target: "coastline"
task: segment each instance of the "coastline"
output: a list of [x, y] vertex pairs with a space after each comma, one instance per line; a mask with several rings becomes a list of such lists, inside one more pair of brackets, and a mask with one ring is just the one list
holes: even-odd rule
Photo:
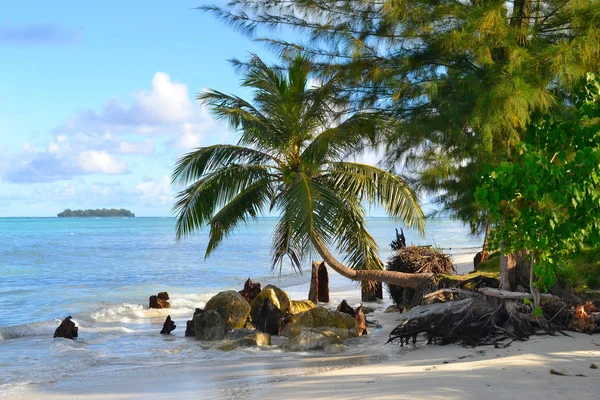
[[[0, 398], [21, 399], [58, 399], [69, 398], [94, 399], [178, 398], [251, 399], [275, 398], [296, 399], [361, 399], [368, 398], [389, 399], [442, 398], [446, 399], [513, 398], [525, 395], [531, 399], [595, 399], [600, 389], [600, 369], [590, 369], [590, 363], [600, 364], [600, 340], [588, 335], [570, 333], [572, 337], [535, 337], [526, 342], [514, 342], [506, 349], [483, 347], [472, 349], [458, 345], [428, 346], [422, 342], [402, 348], [392, 344], [385, 345], [389, 333], [397, 324], [400, 317], [398, 313], [382, 313], [389, 303], [388, 299], [379, 303], [368, 303], [377, 310], [369, 319], [376, 319], [383, 327], [372, 331], [367, 337], [352, 339], [348, 352], [337, 355], [327, 355], [321, 352], [292, 353], [274, 348], [267, 349], [253, 348], [220, 353], [220, 357], [204, 358], [203, 350], [197, 346], [196, 361], [134, 366], [109, 365], [71, 374], [54, 383], [26, 385], [6, 393], [0, 387]], [[326, 307], [333, 308], [343, 299], [354, 305], [360, 302], [360, 290], [351, 281], [334, 279], [336, 284], [332, 289], [332, 302]], [[473, 254], [453, 255], [459, 273], [471, 272]], [[289, 295], [295, 300], [306, 297], [307, 284], [289, 288]], [[558, 376], [548, 373], [551, 368], [570, 376]]]

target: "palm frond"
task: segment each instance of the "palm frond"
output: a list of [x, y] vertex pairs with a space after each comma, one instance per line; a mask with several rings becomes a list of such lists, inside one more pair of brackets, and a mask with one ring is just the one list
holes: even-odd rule
[[424, 232], [423, 212], [420, 207], [418, 196], [402, 178], [379, 168], [363, 164], [347, 162], [331, 163], [331, 168], [329, 172], [329, 178], [334, 186], [348, 196], [354, 196], [359, 199], [382, 206], [391, 217], [400, 219], [407, 227], [418, 230], [420, 234]]
[[202, 229], [219, 209], [231, 201], [241, 192], [258, 182], [269, 178], [268, 169], [262, 165], [244, 165], [234, 164], [211, 173], [194, 182], [178, 194], [172, 211], [177, 215], [176, 228], [176, 235], [178, 240], [194, 231]]
[[238, 164], [261, 165], [279, 164], [281, 162], [277, 158], [267, 153], [246, 147], [226, 144], [221, 144], [200, 148], [188, 153], [181, 157], [177, 162], [173, 171], [171, 181], [173, 185], [190, 183], [202, 179], [205, 175], [234, 163]]
[[206, 251], [205, 257], [208, 257], [217, 247], [221, 242], [224, 237], [228, 237], [237, 226], [243, 222], [248, 222], [249, 219], [256, 219], [264, 210], [274, 195], [274, 191], [269, 179], [265, 178], [247, 187], [219, 210], [209, 221], [210, 229], [209, 240]]

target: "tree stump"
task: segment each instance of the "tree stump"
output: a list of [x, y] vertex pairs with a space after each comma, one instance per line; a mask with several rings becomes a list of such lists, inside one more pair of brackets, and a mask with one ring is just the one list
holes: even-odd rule
[[318, 268], [317, 281], [317, 288], [318, 286], [317, 294], [317, 298], [318, 302], [329, 303], [329, 283], [328, 272], [326, 267], [325, 262], [321, 262]]
[[318, 300], [318, 271], [320, 264], [319, 262], [313, 261], [312, 264], [311, 280], [308, 298], [310, 300], [314, 303], [317, 304]]
[[176, 329], [176, 325], [175, 324], [171, 319], [170, 315], [168, 315], [165, 321], [162, 329], [160, 332], [160, 334], [169, 334], [174, 330]]

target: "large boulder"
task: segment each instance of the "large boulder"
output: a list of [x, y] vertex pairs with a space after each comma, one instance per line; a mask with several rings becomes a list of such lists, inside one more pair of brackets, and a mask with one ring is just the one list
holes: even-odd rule
[[216, 311], [223, 317], [225, 321], [231, 328], [235, 329], [244, 327], [246, 321], [251, 309], [250, 306], [244, 298], [237, 291], [223, 291], [212, 297], [206, 304], [205, 311]]
[[291, 300], [288, 294], [284, 291], [277, 287], [273, 285], [266, 285], [263, 290], [266, 289], [271, 289], [274, 291], [279, 302], [278, 308], [284, 313], [288, 312], [289, 309], [291, 304]]
[[309, 310], [313, 308], [315, 308], [315, 304], [310, 300], [301, 300], [297, 301], [293, 300], [291, 302], [290, 308], [288, 312], [291, 314], [298, 314]]
[[334, 344], [341, 344], [343, 341], [339, 335], [331, 331], [309, 330], [301, 332], [289, 340], [283, 347], [292, 351], [299, 351], [318, 350], [323, 349]]
[[347, 314], [335, 311], [331, 311], [321, 307], [316, 307], [298, 315], [297, 319], [293, 320], [282, 329], [281, 335], [292, 338], [298, 335], [303, 331], [314, 329], [331, 331], [345, 338], [356, 336], [356, 319]]
[[194, 330], [196, 338], [200, 340], [211, 341], [220, 340], [224, 339], [226, 335], [230, 330], [230, 328], [221, 314], [214, 310], [198, 310], [198, 308], [194, 314], [193, 321]]
[[60, 337], [62, 338], [73, 339], [78, 337], [78, 328], [72, 318], [73, 317], [69, 316], [63, 319], [61, 323], [57, 328], [54, 333], [54, 338]]

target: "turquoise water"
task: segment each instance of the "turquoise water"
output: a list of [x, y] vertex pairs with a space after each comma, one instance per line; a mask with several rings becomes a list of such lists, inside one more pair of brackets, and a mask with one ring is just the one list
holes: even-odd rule
[[[205, 261], [204, 254], [208, 232], [201, 232], [178, 243], [175, 239], [175, 221], [171, 218], [137, 218], [0, 218], [0, 367], [7, 365], [11, 368], [0, 368], [0, 386], [29, 383], [44, 383], [61, 379], [56, 370], [45, 367], [51, 359], [70, 356], [69, 366], [59, 373], [69, 374], [72, 368], [78, 370], [106, 365], [123, 364], [158, 363], [191, 354], [197, 359], [197, 345], [182, 337], [186, 319], [190, 319], [194, 308], [203, 306], [205, 301], [220, 290], [241, 288], [248, 277], [264, 283], [273, 283], [305, 299], [309, 276], [296, 274], [284, 264], [281, 274], [270, 270], [270, 240], [277, 218], [265, 218], [241, 228]], [[474, 248], [481, 245], [481, 239], [469, 236], [466, 228], [452, 220], [439, 220], [429, 223], [425, 239], [406, 231], [407, 243], [433, 244], [453, 252], [475, 252]], [[381, 256], [385, 259], [390, 253], [389, 242], [395, 238], [396, 223], [386, 218], [372, 218], [368, 227], [381, 248]], [[60, 319], [72, 314], [80, 327], [79, 341], [49, 340]], [[167, 345], [177, 347], [176, 355], [165, 355], [165, 340], [156, 334], [168, 313], [179, 323], [173, 340]], [[167, 290], [171, 296], [172, 309], [167, 310], [147, 310], [148, 295]], [[333, 278], [333, 283], [347, 282], [340, 276]], [[135, 344], [130, 343], [135, 335]]]

